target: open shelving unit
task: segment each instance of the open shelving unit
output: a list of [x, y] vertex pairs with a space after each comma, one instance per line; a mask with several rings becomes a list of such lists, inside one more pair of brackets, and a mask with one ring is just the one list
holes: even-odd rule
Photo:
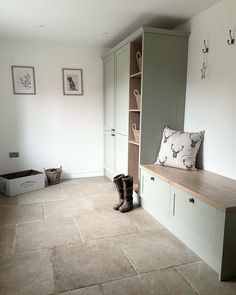
[[138, 192], [139, 182], [138, 184], [139, 174], [139, 168], [140, 146], [140, 142], [137, 142], [135, 139], [132, 128], [132, 124], [135, 123], [138, 130], [140, 130], [140, 119], [141, 111], [137, 104], [135, 96], [133, 91], [137, 90], [141, 96], [141, 100], [142, 102], [142, 91], [141, 87], [142, 75], [142, 70], [138, 66], [136, 56], [137, 52], [140, 52], [142, 56], [142, 35], [137, 37], [137, 38], [130, 42], [130, 79], [129, 83], [130, 87], [129, 104], [129, 122], [128, 145], [128, 173], [133, 176], [134, 182], [134, 191]]

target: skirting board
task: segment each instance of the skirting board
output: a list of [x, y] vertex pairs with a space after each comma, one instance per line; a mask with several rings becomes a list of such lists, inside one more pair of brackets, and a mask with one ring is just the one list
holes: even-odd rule
[[108, 177], [108, 178], [112, 180], [113, 179], [113, 175], [114, 174], [110, 173], [110, 171], [105, 168], [104, 169], [104, 175]]
[[83, 178], [90, 177], [104, 176], [104, 172], [102, 171], [89, 171], [87, 172], [62, 172], [61, 178], [64, 179]]

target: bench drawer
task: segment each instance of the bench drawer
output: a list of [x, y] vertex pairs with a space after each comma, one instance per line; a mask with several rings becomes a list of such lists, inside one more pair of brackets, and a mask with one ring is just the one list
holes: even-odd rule
[[144, 199], [152, 202], [160, 213], [166, 217], [169, 217], [170, 207], [170, 190], [171, 192], [170, 186], [168, 183], [163, 181], [157, 177], [142, 170], [141, 173], [141, 197]]
[[217, 210], [209, 205], [176, 188], [174, 190], [175, 193], [174, 208], [173, 212], [174, 218], [180, 222], [186, 225], [198, 235], [202, 237], [208, 241], [214, 244], [217, 222], [216, 218]]

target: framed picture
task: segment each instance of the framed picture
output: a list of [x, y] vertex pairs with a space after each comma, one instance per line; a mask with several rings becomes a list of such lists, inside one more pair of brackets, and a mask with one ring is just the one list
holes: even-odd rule
[[11, 67], [12, 71], [13, 89], [14, 94], [32, 95], [36, 95], [36, 91], [35, 76], [34, 67], [30, 66], [13, 66]]
[[83, 95], [83, 76], [82, 69], [74, 69], [68, 68], [64, 68], [62, 69], [63, 87], [63, 94], [66, 95]]

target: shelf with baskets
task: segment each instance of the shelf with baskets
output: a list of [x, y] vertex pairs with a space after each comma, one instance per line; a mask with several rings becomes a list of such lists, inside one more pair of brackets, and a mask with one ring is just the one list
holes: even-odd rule
[[140, 113], [138, 112], [130, 112], [129, 115], [129, 133], [128, 135], [129, 141], [133, 141], [137, 143], [139, 143], [140, 139], [139, 133], [140, 127]]
[[128, 157], [128, 173], [133, 176], [134, 180], [134, 184], [138, 191], [138, 180], [139, 162], [139, 158], [140, 150], [139, 152], [140, 138], [140, 121], [141, 99], [141, 91], [142, 69], [142, 36], [138, 36], [137, 38], [130, 42], [130, 85], [129, 108], [129, 134]]

